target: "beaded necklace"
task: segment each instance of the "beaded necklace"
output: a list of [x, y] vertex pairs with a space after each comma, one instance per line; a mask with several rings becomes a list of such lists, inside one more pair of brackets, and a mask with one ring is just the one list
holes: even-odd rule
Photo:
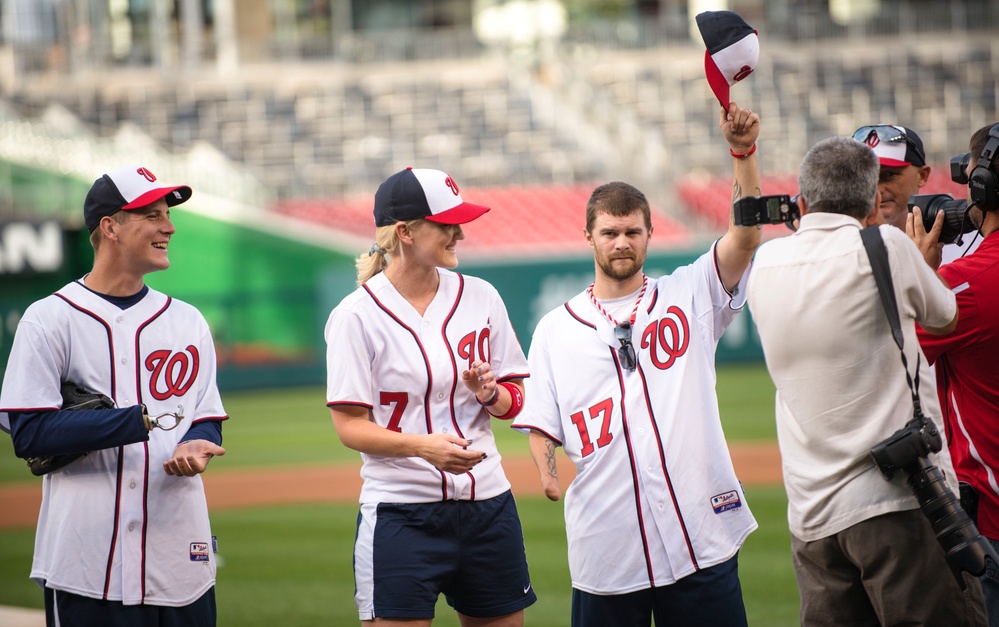
[[[600, 304], [595, 297], [593, 293], [594, 283], [587, 288], [587, 294], [591, 302], [598, 311], [610, 321], [613, 325], [618, 326], [619, 324]], [[628, 320], [629, 326], [634, 325], [637, 314], [637, 309], [645, 294], [647, 287], [647, 276], [643, 274], [643, 284]]]

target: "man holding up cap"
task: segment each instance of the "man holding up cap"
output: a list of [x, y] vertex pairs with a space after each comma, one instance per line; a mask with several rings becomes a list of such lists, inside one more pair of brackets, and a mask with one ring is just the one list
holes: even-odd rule
[[[214, 455], [221, 455], [221, 421], [227, 419], [215, 382], [215, 351], [208, 325], [196, 308], [146, 287], [144, 275], [169, 268], [168, 245], [175, 231], [168, 209], [189, 199], [192, 192], [188, 186], [162, 186], [146, 167], [130, 166], [111, 171], [95, 181], [84, 202], [84, 217], [95, 253], [93, 271], [30, 306], [19, 322], [0, 394], [0, 427], [11, 435], [17, 456], [44, 460], [43, 499], [38, 522], [31, 578], [43, 587], [48, 625], [71, 626], [214, 625], [216, 617], [213, 543], [201, 475]], [[70, 410], [61, 390], [67, 383], [106, 397], [111, 408]]]
[[[543, 317], [535, 330], [529, 355], [528, 408], [512, 427], [529, 435], [531, 451], [548, 499], [562, 498], [554, 451], [561, 446], [577, 470], [567, 489], [564, 509], [573, 594], [572, 627], [675, 625], [736, 627], [747, 623], [738, 571], [738, 550], [757, 525], [733, 467], [720, 422], [715, 386], [715, 352], [720, 336], [744, 306], [751, 259], [762, 237], [759, 227], [730, 225], [726, 233], [695, 261], [666, 276], [648, 277], [643, 268], [652, 235], [650, 204], [644, 193], [623, 181], [597, 186], [586, 205], [583, 234], [594, 255], [595, 283]], [[754, 148], [760, 127], [759, 116], [732, 102], [728, 113], [721, 112], [719, 124], [733, 158], [733, 199], [761, 193]]]
[[493, 419], [511, 420], [524, 404], [523, 379], [528, 376], [527, 361], [515, 335], [502, 299], [490, 283], [451, 271], [458, 263], [456, 248], [464, 236], [461, 225], [480, 217], [490, 209], [463, 201], [456, 180], [439, 170], [406, 168], [383, 181], [374, 198], [375, 244], [357, 260], [359, 289], [343, 299], [331, 313], [326, 327], [328, 384], [327, 401], [340, 442], [361, 453], [363, 482], [354, 553], [355, 601], [363, 624], [430, 626], [440, 592], [458, 613], [461, 625], [481, 627], [518, 627], [524, 624], [524, 609], [537, 600], [528, 572], [521, 525], [490, 426]]

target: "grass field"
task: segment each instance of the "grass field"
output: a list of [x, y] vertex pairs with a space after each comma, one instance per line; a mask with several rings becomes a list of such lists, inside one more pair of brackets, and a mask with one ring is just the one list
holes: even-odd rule
[[[213, 530], [219, 537], [218, 599], [220, 626], [245, 627], [284, 625], [299, 627], [357, 624], [350, 564], [357, 504], [317, 504], [216, 512], [212, 516]], [[357, 454], [340, 446], [330, 423], [321, 388], [224, 394], [225, 405], [233, 419], [224, 427], [227, 455], [212, 462], [229, 469], [323, 462], [357, 463]], [[772, 626], [797, 625], [798, 600], [790, 561], [785, 494], [780, 486], [748, 486], [747, 498], [761, 527], [748, 540], [740, 556], [740, 573], [751, 625]], [[527, 624], [542, 627], [568, 625], [570, 590], [561, 504], [536, 497], [518, 497], [533, 582], [540, 601], [526, 611]], [[718, 387], [725, 429], [730, 442], [773, 440], [775, 435], [772, 413], [773, 387], [763, 366], [720, 367]], [[41, 591], [27, 579], [32, 551], [33, 529], [0, 532], [0, 605], [41, 607]], [[35, 480], [14, 456], [8, 438], [0, 438], [0, 483]], [[508, 429], [497, 429], [498, 444], [504, 456], [528, 455], [526, 438]], [[441, 600], [436, 626], [457, 627], [456, 616]]]

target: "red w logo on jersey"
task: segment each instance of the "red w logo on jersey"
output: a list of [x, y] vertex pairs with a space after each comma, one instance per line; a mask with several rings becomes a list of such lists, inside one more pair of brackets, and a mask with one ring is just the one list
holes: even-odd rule
[[[675, 360], [686, 352], [689, 342], [689, 324], [682, 309], [676, 306], [669, 306], [666, 316], [656, 321], [652, 321], [643, 331], [640, 345], [642, 349], [649, 349], [651, 360], [654, 366], [662, 370], [666, 370], [674, 364]], [[660, 348], [665, 354], [665, 359], [660, 358]]]
[[190, 344], [185, 351], [172, 353], [168, 350], [157, 350], [149, 354], [145, 361], [146, 369], [151, 372], [149, 387], [150, 393], [154, 399], [162, 401], [174, 396], [183, 396], [190, 388], [198, 377], [200, 366], [198, 349]]

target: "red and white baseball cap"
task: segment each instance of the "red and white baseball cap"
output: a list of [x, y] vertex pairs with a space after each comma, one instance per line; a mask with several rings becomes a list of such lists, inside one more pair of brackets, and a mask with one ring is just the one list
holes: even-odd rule
[[729, 11], [706, 11], [696, 15], [697, 26], [706, 46], [705, 57], [705, 72], [710, 87], [724, 109], [728, 109], [730, 102], [730, 86], [748, 76], [756, 67], [759, 57], [759, 43], [757, 31], [750, 26], [736, 13]]
[[912, 130], [905, 127], [893, 125], [872, 125], [859, 128], [853, 135], [853, 139], [867, 144], [877, 154], [881, 166], [889, 167], [922, 166], [926, 165], [925, 151], [920, 137]]
[[391, 176], [381, 184], [375, 194], [374, 215], [376, 227], [388, 226], [398, 222], [423, 218], [436, 223], [453, 225], [471, 222], [491, 209], [463, 201], [457, 184], [447, 173], [433, 169], [415, 169], [410, 167]]
[[126, 166], [105, 174], [94, 182], [86, 197], [84, 205], [84, 219], [89, 232], [93, 232], [103, 217], [112, 215], [122, 210], [130, 210], [145, 207], [161, 199], [165, 199], [169, 207], [188, 201], [192, 194], [191, 188], [185, 185], [173, 186], [162, 186], [158, 184], [156, 176], [147, 168], [140, 166]]

